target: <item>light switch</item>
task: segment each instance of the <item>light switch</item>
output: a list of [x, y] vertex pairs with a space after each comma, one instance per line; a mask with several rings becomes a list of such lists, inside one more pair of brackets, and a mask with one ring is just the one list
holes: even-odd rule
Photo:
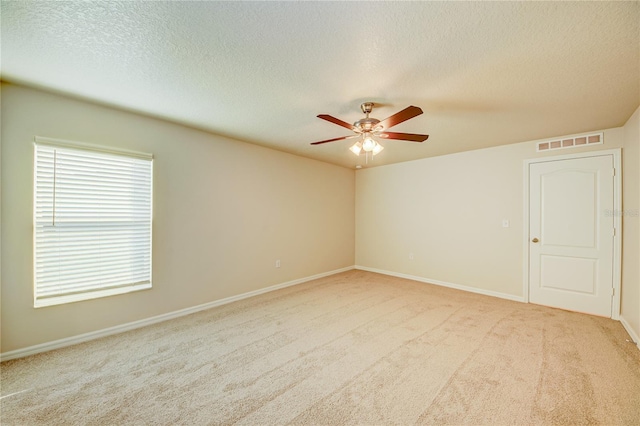
[[510, 226], [510, 221], [507, 219], [503, 219], [502, 222], [502, 227], [505, 228], [509, 228]]

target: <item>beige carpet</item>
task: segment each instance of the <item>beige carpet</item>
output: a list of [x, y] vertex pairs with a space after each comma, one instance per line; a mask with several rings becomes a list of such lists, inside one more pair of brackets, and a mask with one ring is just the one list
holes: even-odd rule
[[483, 296], [360, 271], [350, 271], [141, 329], [44, 354], [6, 362], [1, 365], [1, 420], [3, 425], [50, 425], [297, 424], [475, 424], [615, 424], [640, 425], [640, 353], [617, 321]]

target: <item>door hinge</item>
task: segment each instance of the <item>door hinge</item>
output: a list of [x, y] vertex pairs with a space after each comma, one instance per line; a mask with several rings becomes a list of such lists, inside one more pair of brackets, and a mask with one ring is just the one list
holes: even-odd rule
[[616, 170], [614, 167], [612, 170], [612, 176], [616, 176]]
[[616, 228], [613, 228], [613, 232], [612, 233], [615, 238], [616, 235]]
[[611, 295], [614, 296], [615, 294], [615, 289], [613, 286], [611, 289]]

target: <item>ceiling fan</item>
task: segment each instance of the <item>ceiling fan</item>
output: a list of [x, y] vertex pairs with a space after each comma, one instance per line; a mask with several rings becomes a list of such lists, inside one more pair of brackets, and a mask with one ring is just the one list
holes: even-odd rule
[[355, 138], [362, 138], [349, 149], [357, 155], [363, 151], [368, 154], [370, 152], [375, 155], [384, 149], [372, 136], [379, 137], [379, 138], [401, 140], [415, 142], [423, 142], [429, 137], [428, 135], [407, 133], [390, 132], [386, 131], [391, 127], [415, 117], [424, 112], [418, 107], [414, 106], [410, 106], [399, 112], [383, 120], [379, 120], [375, 118], [369, 117], [374, 105], [374, 102], [365, 102], [361, 104], [361, 111], [365, 114], [365, 118], [359, 120], [351, 124], [327, 114], [320, 114], [317, 117], [351, 130], [357, 134], [310, 143], [316, 145], [348, 139]]

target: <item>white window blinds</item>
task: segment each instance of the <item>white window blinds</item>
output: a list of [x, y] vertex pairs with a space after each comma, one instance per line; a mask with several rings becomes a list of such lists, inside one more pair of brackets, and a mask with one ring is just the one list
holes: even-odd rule
[[34, 234], [35, 306], [43, 306], [121, 293], [151, 287], [152, 159], [139, 156], [129, 156], [35, 142], [35, 230]]

